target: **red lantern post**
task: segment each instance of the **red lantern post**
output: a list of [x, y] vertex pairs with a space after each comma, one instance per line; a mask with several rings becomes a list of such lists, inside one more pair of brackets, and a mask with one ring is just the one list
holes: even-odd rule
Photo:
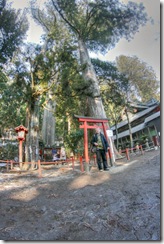
[[22, 164], [21, 164], [23, 160], [22, 161], [23, 155], [23, 148], [22, 150], [23, 146], [23, 141], [25, 140], [25, 136], [28, 132], [28, 129], [26, 128], [22, 125], [21, 125], [17, 127], [16, 126], [15, 130], [18, 134], [17, 140], [18, 138], [19, 142], [19, 157], [20, 169], [22, 166]]

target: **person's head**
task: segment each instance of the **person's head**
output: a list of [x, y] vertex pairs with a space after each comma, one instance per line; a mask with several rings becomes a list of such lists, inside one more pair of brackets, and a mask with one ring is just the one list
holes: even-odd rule
[[101, 128], [97, 127], [95, 129], [96, 134], [99, 134], [101, 130], [99, 129]]

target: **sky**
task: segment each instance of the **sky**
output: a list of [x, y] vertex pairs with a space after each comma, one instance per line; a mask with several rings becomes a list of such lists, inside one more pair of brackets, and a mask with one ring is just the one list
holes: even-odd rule
[[[121, 55], [130, 56], [136, 56], [142, 61], [147, 63], [147, 65], [151, 66], [155, 72], [158, 80], [160, 80], [160, 3], [162, 3], [162, 7], [164, 1], [154, 0], [131, 0], [138, 3], [142, 2], [144, 5], [149, 16], [154, 19], [154, 25], [147, 23], [146, 27], [141, 27], [138, 33], [135, 34], [133, 39], [129, 43], [126, 39], [121, 39], [117, 44], [114, 49], [110, 50], [105, 56], [99, 55], [98, 58], [108, 61], [115, 61], [117, 57]], [[39, 43], [40, 42], [40, 38], [42, 34], [42, 28], [36, 24], [33, 20], [30, 20], [30, 28], [27, 34], [27, 41]], [[28, 6], [28, 0], [7, 0], [13, 3], [13, 8], [23, 8]], [[44, 0], [37, 0], [40, 7], [42, 7]], [[121, 0], [126, 4], [129, 0]]]
[[[133, 0], [133, 1], [138, 3], [142, 2], [144, 5], [149, 16], [151, 16], [154, 20], [154, 25], [147, 23], [146, 27], [141, 27], [138, 33], [135, 34], [133, 39], [129, 42], [125, 39], [120, 40], [114, 49], [110, 50], [105, 56], [100, 55], [101, 58], [106, 60], [109, 61], [115, 61], [117, 57], [121, 55], [130, 56], [136, 56], [141, 60], [145, 62], [154, 69], [155, 72], [158, 80], [160, 80], [160, 1], [158, 0]], [[129, 1], [125, 0], [123, 1], [126, 3]]]

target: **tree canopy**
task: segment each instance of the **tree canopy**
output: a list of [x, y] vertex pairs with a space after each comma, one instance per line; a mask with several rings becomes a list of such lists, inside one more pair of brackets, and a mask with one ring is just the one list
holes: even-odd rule
[[26, 32], [28, 28], [28, 22], [26, 17], [25, 10], [22, 14], [20, 10], [16, 10], [10, 7], [10, 5], [7, 5], [6, 0], [0, 0], [0, 64], [1, 64], [5, 63], [8, 59], [12, 58], [14, 51], [16, 51], [23, 40], [25, 36]]
[[138, 4], [132, 2], [128, 2], [128, 4], [121, 3], [119, 0], [93, 0], [95, 1], [87, 0], [83, 0], [79, 1], [73, 0], [50, 0], [50, 5], [52, 2], [52, 5], [66, 23], [71, 30], [75, 33], [77, 37], [81, 39], [86, 43], [88, 48], [96, 52], [100, 51], [104, 52], [106, 49], [113, 48], [120, 38], [125, 38], [129, 40], [134, 37], [133, 36], [139, 29], [140, 25], [145, 25], [148, 19], [146, 14], [145, 9], [142, 3]]
[[116, 65], [119, 71], [128, 79], [130, 87], [129, 91], [129, 95], [131, 100], [139, 99], [143, 102], [147, 101], [153, 97], [159, 100], [159, 94], [160, 84], [156, 77], [154, 70], [149, 65], [142, 61], [137, 57], [135, 56], [131, 57], [121, 55], [121, 56], [117, 57], [116, 61]]

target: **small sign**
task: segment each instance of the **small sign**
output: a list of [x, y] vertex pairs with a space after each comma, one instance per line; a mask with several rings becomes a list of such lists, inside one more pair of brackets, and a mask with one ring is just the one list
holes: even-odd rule
[[108, 137], [112, 137], [113, 136], [113, 132], [114, 131], [110, 130], [105, 131], [107, 132]]

